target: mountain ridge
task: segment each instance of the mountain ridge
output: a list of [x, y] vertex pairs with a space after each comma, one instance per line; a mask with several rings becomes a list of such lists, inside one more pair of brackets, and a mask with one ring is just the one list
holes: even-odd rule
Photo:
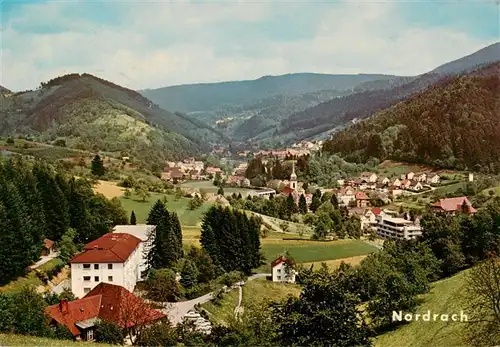
[[500, 123], [498, 117], [500, 110], [498, 99], [500, 92], [500, 62], [495, 62], [464, 74], [445, 77], [422, 92], [412, 96], [401, 102], [377, 113], [373, 116], [333, 135], [331, 139], [325, 142], [323, 149], [327, 152], [342, 154], [348, 160], [363, 161], [373, 157], [383, 160], [387, 159], [428, 164], [439, 167], [491, 172], [500, 172], [500, 153], [495, 149], [500, 148]]
[[385, 82], [377, 89], [363, 91], [346, 96], [341, 99], [333, 99], [317, 105], [311, 108], [289, 116], [282, 121], [278, 134], [287, 138], [289, 142], [301, 139], [313, 137], [329, 130], [334, 132], [337, 127], [347, 126], [351, 121], [369, 117], [382, 109], [390, 107], [410, 96], [421, 92], [442, 78], [467, 72], [489, 63], [491, 59], [500, 60], [500, 54], [495, 54], [500, 48], [500, 43], [495, 43], [466, 56], [441, 65], [429, 72], [410, 79], [408, 83], [398, 84], [394, 87], [387, 87]]
[[210, 149], [210, 144], [223, 140], [223, 134], [198, 120], [193, 120], [183, 114], [170, 112], [162, 109], [137, 92], [89, 74], [68, 74], [43, 83], [38, 90], [18, 93], [3, 100], [0, 116], [0, 129], [5, 133], [33, 134], [44, 138], [65, 137], [70, 146], [81, 149], [101, 150], [113, 152], [134, 153], [136, 157], [141, 156], [146, 160], [181, 158], [188, 155], [194, 155]]

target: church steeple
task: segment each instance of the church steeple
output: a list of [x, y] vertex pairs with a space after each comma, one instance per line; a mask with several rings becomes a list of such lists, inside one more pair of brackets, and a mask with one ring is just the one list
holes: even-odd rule
[[294, 167], [295, 162], [292, 162], [292, 172], [290, 178], [290, 188], [294, 190], [295, 191], [297, 191], [297, 176], [295, 172], [295, 165]]

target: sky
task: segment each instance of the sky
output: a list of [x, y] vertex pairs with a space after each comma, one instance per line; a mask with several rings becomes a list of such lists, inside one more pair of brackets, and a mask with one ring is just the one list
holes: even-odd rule
[[36, 88], [41, 82], [68, 73], [87, 72], [135, 90], [191, 83], [254, 79], [262, 76], [301, 72], [348, 74], [353, 73], [379, 73], [412, 76], [427, 72], [444, 63], [471, 53], [500, 40], [500, 24], [499, 1], [456, 0], [452, 1], [357, 1], [353, 0], [339, 1], [195, 1], [54, 1], [0, 0], [0, 58], [1, 66], [0, 85], [16, 91]]

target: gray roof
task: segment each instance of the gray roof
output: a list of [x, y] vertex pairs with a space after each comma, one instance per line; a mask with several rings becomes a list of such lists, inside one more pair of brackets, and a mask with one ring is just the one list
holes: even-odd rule
[[113, 230], [113, 233], [125, 233], [130, 234], [138, 238], [142, 241], [146, 241], [148, 238], [149, 232], [156, 230], [156, 226], [154, 225], [139, 224], [137, 225], [116, 225]]
[[86, 329], [95, 326], [97, 322], [99, 319], [96, 317], [81, 321], [79, 321], [75, 323], [76, 326], [82, 329]]

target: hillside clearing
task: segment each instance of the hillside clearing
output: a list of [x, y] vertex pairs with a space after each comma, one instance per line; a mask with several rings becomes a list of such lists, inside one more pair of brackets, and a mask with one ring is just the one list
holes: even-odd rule
[[111, 199], [115, 197], [120, 197], [122, 196], [124, 192], [124, 188], [119, 187], [116, 182], [105, 181], [99, 180], [97, 184], [93, 187], [94, 191], [103, 195], [108, 199]]
[[[201, 189], [205, 190], [208, 194], [216, 194], [219, 188], [214, 185], [212, 181], [200, 180], [195, 181], [190, 181], [180, 184], [180, 188], [197, 189], [197, 190]], [[235, 193], [237, 194], [240, 193], [245, 197], [250, 193], [256, 190], [250, 189], [234, 187], [224, 187], [224, 192], [226, 196]]]
[[[434, 322], [414, 321], [395, 330], [384, 334], [378, 337], [375, 341], [374, 347], [425, 347], [430, 346], [437, 347], [460, 346], [466, 346], [462, 332], [465, 323], [451, 321], [447, 322], [438, 321]], [[425, 302], [418, 308], [417, 313], [426, 313], [429, 309], [431, 313], [448, 314], [460, 313], [464, 308], [465, 299], [462, 294], [465, 288], [466, 270], [450, 278], [439, 281], [433, 284], [432, 290], [424, 296]]]
[[128, 214], [129, 216], [133, 209], [136, 216], [138, 224], [145, 223], [150, 210], [156, 201], [159, 199], [167, 198], [166, 205], [168, 211], [177, 213], [181, 224], [184, 226], [197, 226], [201, 221], [203, 215], [209, 208], [211, 204], [205, 202], [202, 206], [195, 210], [189, 210], [189, 203], [190, 199], [182, 197], [178, 199], [173, 195], [168, 195], [156, 193], [151, 193], [151, 196], [144, 202], [137, 197], [133, 195], [130, 198], [120, 197], [121, 204]]

